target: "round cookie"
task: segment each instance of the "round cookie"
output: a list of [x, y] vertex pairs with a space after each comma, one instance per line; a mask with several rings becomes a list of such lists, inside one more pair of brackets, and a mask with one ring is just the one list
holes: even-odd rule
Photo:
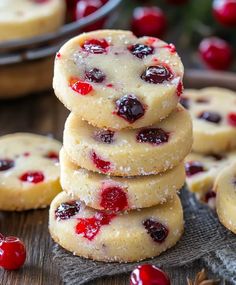
[[187, 156], [185, 160], [186, 176], [186, 180], [188, 189], [196, 194], [198, 198], [204, 202], [210, 202], [211, 198], [215, 198], [215, 193], [213, 190], [213, 185], [218, 174], [223, 169], [233, 161], [236, 160], [236, 150], [228, 153], [215, 154], [204, 155], [195, 153], [191, 153]]
[[130, 32], [118, 30], [101, 30], [93, 32], [82, 34], [68, 41], [60, 50], [56, 57], [54, 75], [54, 85], [55, 93], [65, 106], [79, 117], [100, 128], [118, 129], [129, 128], [138, 128], [151, 125], [166, 117], [173, 111], [177, 104], [182, 90], [183, 65], [172, 44], [168, 44], [158, 39], [149, 37], [137, 38]]
[[147, 128], [131, 130], [127, 129], [115, 132], [99, 129], [90, 125], [72, 113], [69, 116], [65, 124], [64, 135], [64, 148], [72, 161], [83, 168], [105, 174], [110, 174], [116, 176], [132, 176], [156, 174], [167, 170], [174, 167], [180, 163], [190, 151], [192, 144], [192, 124], [191, 119], [187, 111], [179, 105], [169, 117], [161, 122]]
[[50, 208], [49, 225], [50, 232], [53, 239], [64, 248], [82, 257], [89, 258], [94, 260], [110, 262], [130, 262], [137, 261], [156, 256], [175, 245], [182, 235], [184, 227], [182, 205], [177, 195], [171, 200], [161, 205], [140, 210], [134, 210], [129, 212], [111, 213], [95, 210], [86, 206], [78, 200], [72, 200], [65, 192], [61, 192], [53, 201]]
[[0, 137], [0, 210], [17, 211], [47, 207], [54, 197], [62, 190], [59, 182], [59, 169], [58, 154], [62, 144], [51, 138], [33, 134], [25, 133], [16, 133]]
[[184, 106], [188, 108], [192, 116], [193, 122], [193, 137], [194, 135], [193, 151], [201, 153], [219, 153], [231, 150], [236, 148], [236, 93], [226, 89], [212, 87], [202, 89], [200, 90], [185, 90], [183, 97], [181, 101]]
[[56, 30], [64, 23], [65, 13], [65, 0], [11, 0], [13, 1], [5, 0], [0, 0], [0, 41], [14, 40], [16, 39], [29, 38], [47, 33], [52, 32]]
[[50, 56], [50, 58], [43, 59], [24, 63], [11, 65], [0, 67], [0, 99], [10, 99], [18, 97], [27, 95], [31, 93], [44, 91], [50, 89], [52, 84], [53, 72], [53, 60]]
[[222, 171], [217, 178], [215, 183], [214, 188], [217, 193], [216, 200], [216, 208], [218, 216], [220, 221], [223, 225], [234, 233], [236, 234], [236, 202], [235, 204], [236, 198], [236, 159], [233, 163]]
[[122, 178], [103, 175], [83, 169], [71, 162], [63, 149], [60, 151], [60, 162], [61, 172], [60, 179], [63, 190], [67, 192], [72, 197], [78, 198], [84, 202], [88, 206], [96, 209], [103, 210], [122, 211], [130, 209], [150, 207], [165, 202], [176, 194], [176, 192], [185, 184], [185, 173], [183, 161], [178, 166], [167, 172], [157, 175], [134, 177], [122, 177]]

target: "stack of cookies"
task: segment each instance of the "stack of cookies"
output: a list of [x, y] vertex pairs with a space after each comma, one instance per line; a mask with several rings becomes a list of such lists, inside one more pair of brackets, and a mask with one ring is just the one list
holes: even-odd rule
[[137, 38], [130, 32], [126, 31], [103, 30], [80, 35], [67, 42], [58, 53], [55, 62], [54, 85], [55, 93], [71, 112], [65, 124], [63, 147], [60, 154], [62, 193], [57, 196], [51, 204], [49, 228], [53, 239], [63, 247], [77, 255], [102, 261], [132, 262], [156, 256], [174, 245], [181, 237], [184, 225], [182, 206], [176, 193], [183, 186], [185, 179], [184, 158], [190, 151], [192, 143], [192, 128], [191, 119], [187, 111], [178, 103], [182, 88], [183, 66], [173, 46], [158, 39], [149, 37]]

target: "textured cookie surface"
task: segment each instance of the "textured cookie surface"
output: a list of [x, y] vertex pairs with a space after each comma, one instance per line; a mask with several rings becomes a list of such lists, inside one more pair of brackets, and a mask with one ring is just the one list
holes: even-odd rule
[[39, 35], [57, 30], [64, 22], [65, 10], [65, 4], [64, 0], [0, 0], [0, 41], [27, 38]]
[[125, 31], [107, 30], [103, 30], [80, 35], [72, 39], [63, 46], [57, 55], [55, 63], [54, 84], [55, 93], [64, 104], [69, 109], [83, 119], [98, 127], [111, 129], [136, 128], [152, 125], [169, 115], [176, 106], [178, 102], [182, 89], [183, 66], [180, 59], [175, 50], [174, 46], [166, 43], [158, 39], [145, 37], [141, 38], [136, 38], [131, 32]]
[[121, 211], [130, 209], [150, 207], [165, 202], [176, 194], [176, 193], [183, 185], [185, 181], [185, 172], [183, 162], [179, 165], [171, 170], [162, 174], [156, 175], [136, 177], [121, 177], [123, 178], [102, 175], [79, 167], [71, 162], [63, 149], [60, 154], [61, 178], [61, 183], [62, 187], [71, 197], [78, 198], [83, 201], [89, 206], [96, 209], [105, 210]]
[[188, 108], [192, 116], [193, 122], [193, 134], [194, 136], [193, 151], [204, 153], [218, 153], [231, 150], [236, 148], [236, 93], [226, 89], [212, 87], [199, 90], [185, 90], [181, 101], [184, 106]]
[[179, 105], [172, 114], [166, 119], [159, 123], [147, 128], [129, 130], [129, 129], [113, 132], [99, 129], [90, 125], [86, 122], [80, 119], [71, 112], [66, 122], [64, 132], [64, 147], [71, 160], [83, 168], [94, 171], [106, 174], [111, 174], [115, 176], [131, 176], [157, 174], [178, 165], [190, 151], [192, 144], [192, 124], [191, 119], [187, 111]]
[[67, 196], [65, 192], [61, 192], [53, 201], [50, 209], [49, 228], [52, 238], [63, 247], [77, 255], [95, 260], [104, 261], [128, 262], [137, 261], [159, 255], [170, 247], [174, 246], [181, 236], [183, 231], [183, 213], [181, 204], [177, 195], [171, 200], [164, 204], [157, 206], [136, 211], [125, 212], [113, 214], [102, 211], [96, 211], [87, 207], [78, 200], [72, 200]]
[[58, 154], [61, 147], [61, 144], [57, 141], [47, 137], [26, 133], [17, 133], [4, 136], [0, 138], [0, 210], [23, 210], [40, 208], [48, 206], [53, 198], [61, 191], [59, 180], [59, 172]]
[[217, 178], [214, 187], [217, 194], [216, 199], [216, 208], [218, 216], [222, 224], [227, 228], [236, 234], [236, 202], [235, 204], [236, 198], [236, 159], [233, 163], [222, 171]]
[[215, 155], [213, 154], [206, 155], [191, 153], [187, 156], [185, 160], [186, 176], [186, 180], [189, 190], [195, 193], [199, 199], [205, 202], [209, 202], [210, 198], [215, 198], [215, 192], [213, 192], [213, 185], [218, 174], [223, 169], [233, 161], [236, 160], [236, 150], [228, 153], [223, 153]]

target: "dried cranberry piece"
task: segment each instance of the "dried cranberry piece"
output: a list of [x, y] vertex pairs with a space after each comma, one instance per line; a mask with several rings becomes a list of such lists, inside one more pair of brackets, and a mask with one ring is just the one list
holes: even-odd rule
[[168, 235], [169, 231], [164, 225], [157, 221], [153, 219], [148, 219], [144, 221], [143, 224], [148, 233], [154, 241], [160, 243], [164, 242]]
[[95, 39], [91, 39], [86, 41], [85, 42], [82, 46], [83, 49], [88, 52], [94, 54], [105, 54], [107, 51], [107, 49], [109, 46], [108, 42], [104, 39], [99, 39], [101, 40]]
[[228, 114], [227, 119], [227, 120], [229, 124], [230, 125], [234, 127], [236, 127], [236, 113], [232, 112]]
[[145, 111], [145, 110], [141, 102], [133, 95], [126, 95], [116, 101], [117, 111], [117, 115], [128, 121], [129, 123], [133, 123], [144, 115]]
[[220, 114], [216, 112], [204, 111], [206, 112], [202, 112], [198, 117], [200, 119], [202, 119], [210, 122], [215, 124], [219, 124], [221, 122], [222, 118]]
[[58, 153], [54, 151], [50, 151], [45, 157], [52, 160], [59, 161], [59, 157]]
[[146, 45], [142, 44], [136, 44], [128, 47], [129, 50], [132, 54], [140, 59], [144, 59], [143, 58], [154, 53], [154, 48], [151, 46]]
[[197, 161], [189, 161], [191, 162], [186, 162], [185, 164], [185, 168], [186, 174], [189, 178], [190, 177], [198, 173], [200, 173], [206, 171], [202, 163]]
[[101, 197], [101, 201], [100, 203], [101, 207], [102, 207], [107, 210], [120, 211], [125, 210], [123, 209], [127, 208], [128, 204], [126, 192], [120, 187], [116, 186], [109, 186], [111, 187], [106, 187], [102, 190]]
[[209, 103], [209, 100], [205, 98], [200, 98], [196, 99], [196, 102], [200, 104], [205, 104]]
[[100, 130], [95, 133], [94, 138], [98, 141], [103, 143], [110, 144], [114, 142], [114, 134], [116, 134], [112, 131], [108, 130]]
[[204, 199], [207, 204], [211, 198], [212, 199], [216, 198], [216, 192], [215, 192], [211, 190], [212, 191], [209, 191], [206, 193], [204, 198], [206, 199]]
[[207, 156], [212, 158], [217, 161], [218, 161], [222, 160], [226, 158], [225, 155], [219, 154], [208, 154]]
[[101, 70], [97, 68], [94, 68], [88, 71], [86, 71], [85, 75], [86, 79], [92, 82], [98, 83], [102, 83], [105, 79], [105, 75]]
[[184, 108], [189, 109], [190, 105], [189, 103], [189, 99], [186, 97], [181, 97], [180, 99], [180, 103]]
[[138, 142], [144, 143], [148, 143], [157, 145], [168, 142], [169, 136], [169, 134], [162, 129], [160, 128], [150, 128], [139, 131], [136, 138]]
[[58, 208], [55, 211], [55, 215], [57, 219], [61, 220], [65, 220], [69, 219], [79, 213], [81, 205], [82, 204], [78, 201], [71, 201], [64, 203], [60, 204]]
[[13, 168], [15, 164], [13, 160], [9, 159], [0, 159], [0, 171], [5, 171], [10, 169]]
[[141, 76], [141, 79], [149, 83], [156, 84], [160, 84], [164, 82], [164, 81], [168, 81], [173, 78], [173, 75], [170, 70], [166, 67], [162, 65], [158, 65], [154, 66], [150, 66], [145, 70]]
[[106, 161], [102, 159], [93, 151], [91, 155], [92, 160], [96, 167], [97, 168], [102, 172], [105, 173], [109, 172], [109, 171], [111, 168], [111, 162], [107, 161]]
[[30, 171], [28, 172], [27, 172], [21, 175], [19, 179], [24, 182], [32, 183], [36, 184], [44, 181], [45, 178], [44, 175], [41, 171]]
[[73, 90], [81, 95], [86, 95], [90, 93], [90, 92], [94, 90], [93, 89], [92, 85], [89, 84], [89, 83], [81, 81], [76, 78], [71, 78], [69, 84], [72, 89]]

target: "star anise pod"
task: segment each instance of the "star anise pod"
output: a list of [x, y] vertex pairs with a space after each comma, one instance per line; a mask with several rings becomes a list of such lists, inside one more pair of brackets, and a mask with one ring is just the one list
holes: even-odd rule
[[187, 285], [215, 285], [219, 283], [219, 280], [208, 279], [205, 269], [203, 269], [199, 272], [198, 272], [196, 276], [194, 281], [193, 281], [188, 278], [187, 279]]

